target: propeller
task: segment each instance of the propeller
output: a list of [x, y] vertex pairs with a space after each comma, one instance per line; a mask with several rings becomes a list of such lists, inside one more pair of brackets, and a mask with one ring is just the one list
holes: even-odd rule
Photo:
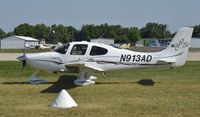
[[26, 57], [25, 52], [23, 55], [18, 57], [17, 59], [22, 62], [22, 68], [24, 71], [24, 69], [26, 65]]
[[26, 45], [24, 43], [24, 46], [23, 55], [16, 58], [20, 61], [22, 61], [22, 70], [24, 70], [26, 66]]

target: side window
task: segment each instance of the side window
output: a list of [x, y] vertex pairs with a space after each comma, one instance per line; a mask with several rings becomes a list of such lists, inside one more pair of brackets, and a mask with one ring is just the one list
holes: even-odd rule
[[82, 44], [78, 44], [74, 45], [72, 49], [70, 54], [73, 55], [85, 55], [88, 45]]
[[107, 54], [108, 50], [104, 48], [96, 46], [92, 46], [92, 48], [90, 54], [92, 56], [99, 55], [103, 55]]

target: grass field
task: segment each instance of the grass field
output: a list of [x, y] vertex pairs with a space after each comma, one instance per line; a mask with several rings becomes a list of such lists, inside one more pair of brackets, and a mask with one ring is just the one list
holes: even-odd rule
[[[54, 74], [45, 72], [41, 72], [38, 76], [49, 81], [48, 83], [36, 85], [26, 84], [27, 79], [35, 70], [28, 65], [26, 69], [23, 73], [19, 62], [0, 62], [0, 115], [3, 117], [11, 116], [18, 117], [39, 117], [43, 116], [54, 117], [70, 116], [83, 117], [103, 117], [101, 116], [110, 117], [136, 117], [140, 116], [145, 117], [200, 117], [200, 62], [189, 62], [183, 67], [173, 69], [165, 68], [139, 69], [134, 69], [115, 71], [107, 73], [106, 77], [103, 77], [101, 73], [95, 73], [98, 77], [95, 85], [82, 87], [78, 87], [72, 84], [77, 74]], [[79, 106], [71, 109], [59, 109], [51, 108], [50, 106], [53, 100], [58, 94], [58, 92], [64, 87], [76, 101]]]

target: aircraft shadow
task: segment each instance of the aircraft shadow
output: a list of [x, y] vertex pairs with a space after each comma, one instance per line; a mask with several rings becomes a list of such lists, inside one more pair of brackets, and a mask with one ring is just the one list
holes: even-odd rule
[[30, 86], [30, 84], [34, 85], [45, 84], [54, 84], [56, 82], [47, 82], [41, 83], [37, 83], [33, 84], [35, 83], [23, 82], [5, 82], [1, 84], [13, 85], [11, 84], [29, 84]]
[[154, 86], [155, 82], [151, 79], [144, 79], [140, 80], [137, 82], [139, 85], [148, 86]]
[[46, 89], [43, 90], [39, 93], [57, 93], [61, 91], [63, 89], [67, 89], [65, 90], [71, 89], [77, 87], [74, 83], [74, 80], [77, 78], [76, 75], [64, 75], [60, 77], [59, 78], [56, 82], [47, 82], [36, 84], [32, 84], [28, 82], [4, 82], [1, 84], [12, 85], [17, 85], [15, 84], [19, 85], [17, 84], [21, 85], [19, 84], [28, 85], [33, 85], [48, 84], [52, 84], [51, 86]]
[[57, 93], [61, 91], [62, 89], [66, 89], [66, 90], [78, 87], [78, 85], [77, 87], [74, 83], [74, 80], [77, 78], [76, 75], [64, 75], [60, 77], [59, 78], [56, 82], [52, 83], [54, 84], [52, 85], [46, 89], [43, 90], [39, 93]]
[[137, 82], [105, 82], [107, 81], [103, 82], [96, 82], [95, 84], [99, 85], [100, 84], [136, 84], [136, 83], [143, 86], [154, 86], [155, 82], [151, 79], [142, 79]]
[[15, 84], [29, 84], [26, 82], [3, 82], [2, 84], [12, 85]]
[[[41, 84], [52, 84], [51, 86], [46, 89], [43, 90], [39, 93], [59, 93], [62, 89], [66, 89], [66, 90], [78, 87], [78, 86], [74, 84], [74, 80], [77, 78], [76, 75], [64, 75], [60, 77], [59, 78], [56, 82], [46, 82]], [[113, 81], [109, 82], [98, 82], [98, 80], [95, 84], [95, 85], [108, 84], [138, 84], [144, 86], [154, 86], [155, 82], [151, 79], [142, 79], [137, 82], [111, 82]], [[7, 85], [18, 84], [29, 84], [30, 86], [30, 83], [26, 82], [5, 82], [2, 84], [9, 84]], [[36, 84], [34, 85], [38, 85], [40, 84]]]

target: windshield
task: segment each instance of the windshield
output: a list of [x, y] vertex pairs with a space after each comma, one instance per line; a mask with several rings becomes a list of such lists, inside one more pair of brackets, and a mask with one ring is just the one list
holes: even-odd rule
[[54, 51], [59, 53], [64, 54], [66, 53], [68, 48], [70, 44], [66, 43], [68, 44], [63, 44], [63, 45], [55, 49]]

